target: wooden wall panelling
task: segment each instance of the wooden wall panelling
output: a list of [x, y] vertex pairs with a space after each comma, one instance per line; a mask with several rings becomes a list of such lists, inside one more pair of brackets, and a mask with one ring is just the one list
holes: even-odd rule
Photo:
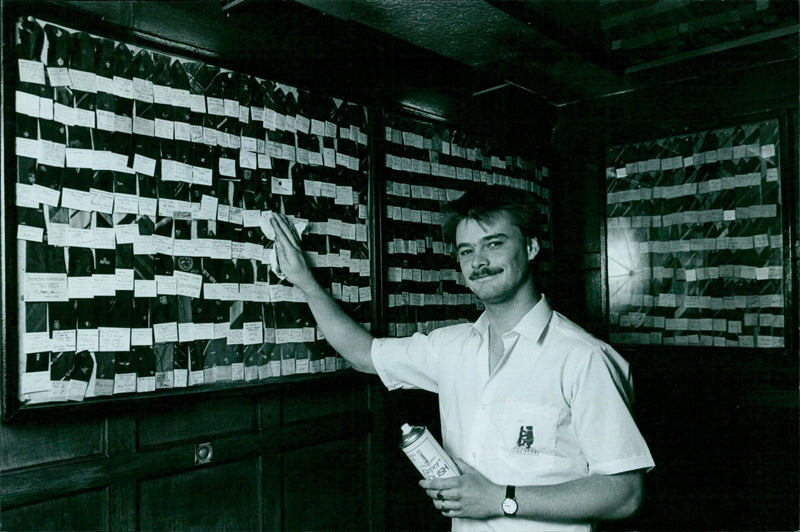
[[204, 399], [177, 403], [167, 410], [153, 409], [138, 419], [138, 447], [145, 449], [188, 440], [195, 441], [212, 435], [218, 437], [239, 433], [252, 433], [257, 429], [256, 405], [251, 398], [242, 397], [219, 400]]
[[129, 481], [113, 484], [109, 488], [109, 523], [108, 530], [115, 532], [123, 532], [137, 529], [138, 515], [138, 505], [136, 488], [137, 488], [135, 481]]
[[261, 484], [257, 459], [248, 459], [140, 481], [138, 490], [140, 510], [138, 527], [142, 530], [181, 530], [185, 531], [226, 530], [260, 530], [260, 501]]
[[375, 381], [368, 386], [369, 402], [369, 407], [375, 421], [368, 440], [368, 460], [367, 465], [368, 475], [368, 484], [367, 488], [370, 495], [370, 513], [369, 530], [387, 530], [385, 515], [387, 506], [386, 488], [387, 482], [386, 478], [387, 470], [386, 463], [388, 459], [386, 441], [387, 425], [385, 416], [387, 391], [381, 382]]
[[24, 467], [40, 465], [78, 457], [99, 456], [105, 452], [105, 438], [106, 428], [103, 419], [66, 418], [52, 421], [45, 425], [33, 423], [12, 426], [0, 424], [0, 439], [3, 443], [0, 447], [0, 470], [4, 471]]
[[3, 511], [2, 518], [3, 529], [17, 531], [72, 530], [109, 530], [108, 497], [108, 491], [104, 489], [97, 489], [69, 496], [56, 498], [36, 504]]
[[315, 418], [330, 415], [341, 414], [352, 411], [368, 409], [368, 390], [366, 386], [339, 388], [307, 389], [301, 394], [283, 397], [281, 422], [290, 423], [305, 420], [311, 420]]
[[369, 501], [367, 461], [367, 437], [362, 435], [320, 445], [290, 450], [283, 454], [283, 511], [284, 517], [282, 525], [283, 530], [369, 530]]
[[[132, 530], [136, 528], [138, 508], [135, 479], [121, 479], [116, 482], [110, 479], [108, 509], [110, 520], [110, 530]], [[105, 419], [107, 427], [107, 454], [110, 460], [135, 453], [137, 449], [137, 433], [136, 416], [131, 413], [122, 413], [114, 416], [110, 416]]]
[[[162, 525], [157, 509], [150, 508], [157, 489], [173, 490], [185, 484], [206, 482], [205, 477], [192, 477], [199, 467], [195, 464], [196, 443], [210, 442], [213, 448], [213, 458], [208, 466], [198, 466], [212, 471], [221, 468], [216, 488], [240, 485], [226, 471], [237, 470], [231, 464], [248, 464], [243, 469], [256, 475], [255, 489], [248, 491], [248, 504], [263, 523], [266, 530], [281, 530], [281, 488], [283, 471], [281, 453], [302, 452], [309, 447], [322, 447], [323, 451], [306, 453], [312, 462], [321, 456], [319, 461], [306, 467], [328, 468], [332, 453], [323, 452], [326, 445], [336, 446], [341, 441], [358, 442], [357, 451], [346, 458], [347, 467], [356, 467], [360, 472], [357, 479], [364, 496], [362, 511], [369, 515], [369, 440], [373, 425], [373, 413], [368, 409], [364, 381], [336, 383], [343, 396], [360, 398], [356, 403], [325, 409], [319, 414], [314, 413], [316, 402], [307, 400], [305, 420], [292, 419], [278, 426], [275, 404], [278, 399], [294, 405], [297, 391], [288, 386], [280, 398], [273, 397], [260, 403], [258, 399], [202, 402], [159, 415], [151, 414], [137, 418], [124, 414], [108, 417], [107, 453], [82, 458], [61, 454], [58, 460], [42, 465], [3, 470], [1, 478], [3, 510], [20, 508], [17, 519], [33, 519], [41, 505], [70, 493], [111, 489], [103, 503], [102, 512], [112, 518], [110, 525], [99, 528], [125, 530], [149, 520], [156, 528]], [[83, 521], [91, 520], [88, 514], [98, 512], [95, 506], [82, 505], [75, 511], [86, 512], [79, 518]], [[323, 390], [312, 393], [311, 398], [326, 397], [329, 403], [337, 403], [332, 392]], [[50, 442], [44, 426], [32, 443]], [[202, 516], [192, 514], [181, 525], [189, 526]], [[338, 512], [337, 508], [320, 508], [320, 519], [324, 519], [328, 510]], [[260, 431], [255, 420], [257, 411], [263, 413]], [[199, 428], [194, 433], [186, 427], [196, 422]], [[203, 421], [203, 416], [210, 412], [211, 423]], [[4, 426], [10, 434], [17, 426]], [[345, 481], [340, 470], [338, 482]], [[252, 525], [250, 520], [238, 525]]]
[[278, 453], [268, 452], [261, 455], [259, 467], [261, 476], [261, 511], [262, 517], [261, 530], [265, 532], [278, 532], [282, 530], [281, 525], [282, 515], [281, 506], [282, 484], [283, 471], [281, 458]]

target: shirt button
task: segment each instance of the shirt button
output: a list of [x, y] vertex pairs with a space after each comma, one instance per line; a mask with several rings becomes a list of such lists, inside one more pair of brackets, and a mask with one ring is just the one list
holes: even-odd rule
[[472, 452], [471, 454], [473, 458], [476, 458], [477, 457], [477, 453], [476, 452]]
[[481, 410], [485, 410], [484, 411], [487, 409], [487, 405], [484, 403], [482, 404], [481, 405]]

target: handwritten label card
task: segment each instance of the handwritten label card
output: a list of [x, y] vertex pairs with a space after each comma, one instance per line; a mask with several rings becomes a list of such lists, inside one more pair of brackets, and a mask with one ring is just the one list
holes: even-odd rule
[[69, 301], [67, 274], [41, 273], [26, 273], [24, 284], [24, 297], [26, 302], [46, 302]]

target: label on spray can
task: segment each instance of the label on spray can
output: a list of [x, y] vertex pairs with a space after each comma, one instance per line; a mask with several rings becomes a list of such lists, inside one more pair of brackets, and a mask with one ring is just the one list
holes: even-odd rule
[[427, 479], [434, 479], [461, 476], [461, 471], [436, 440], [426, 427], [418, 426], [412, 426], [406, 423], [402, 427], [402, 436], [400, 446], [423, 477]]

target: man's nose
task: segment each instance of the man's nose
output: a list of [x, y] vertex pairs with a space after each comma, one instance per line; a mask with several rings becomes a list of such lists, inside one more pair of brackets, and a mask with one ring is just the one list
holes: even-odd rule
[[475, 249], [472, 254], [472, 258], [471, 265], [473, 269], [480, 268], [478, 267], [484, 266], [489, 262], [485, 254], [479, 249]]

